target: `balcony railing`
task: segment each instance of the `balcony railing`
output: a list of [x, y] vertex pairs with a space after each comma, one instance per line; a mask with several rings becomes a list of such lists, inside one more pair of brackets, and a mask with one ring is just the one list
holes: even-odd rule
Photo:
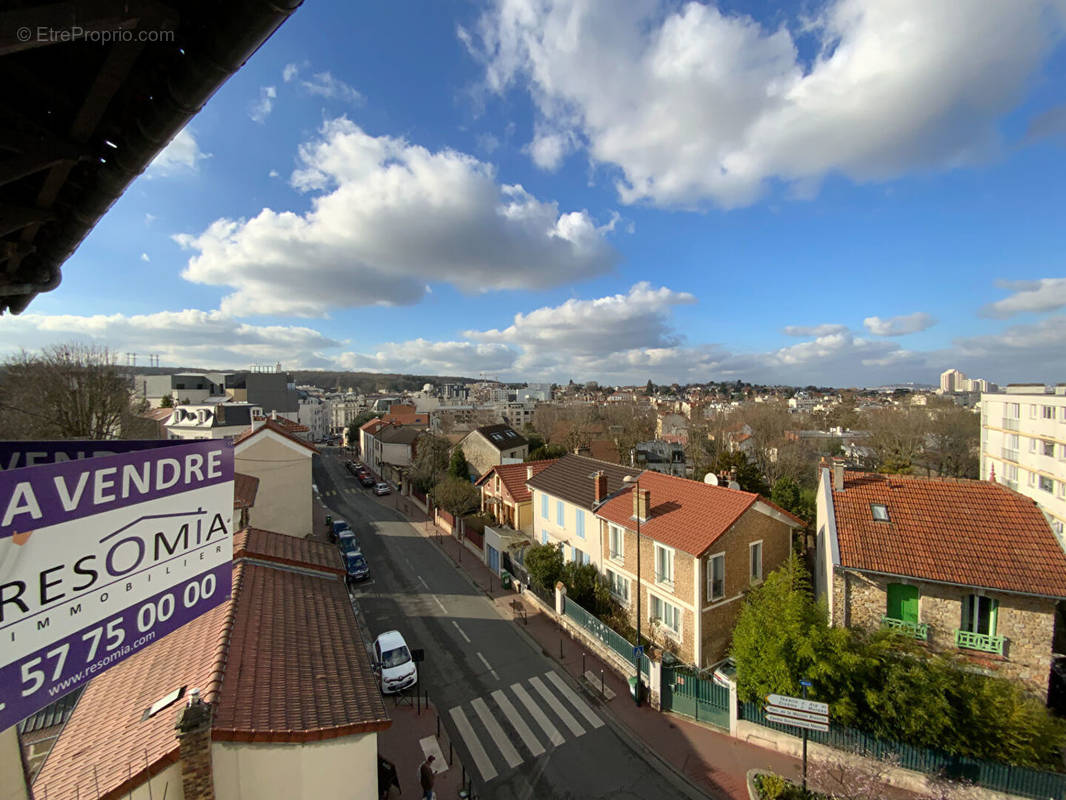
[[1002, 428], [1007, 430], [1019, 431], [1019, 420], [1014, 418], [1007, 417], [1002, 419]]
[[1001, 450], [1002, 457], [1006, 460], [1014, 462], [1019, 462], [1019, 450], [1003, 447]]
[[998, 654], [1003, 656], [1007, 637], [982, 634], [960, 630], [955, 630], [955, 642], [957, 647], [967, 649]]
[[927, 640], [928, 636], [928, 624], [897, 619], [882, 615], [881, 622], [882, 627], [891, 628], [899, 631], [904, 634], [920, 640]]

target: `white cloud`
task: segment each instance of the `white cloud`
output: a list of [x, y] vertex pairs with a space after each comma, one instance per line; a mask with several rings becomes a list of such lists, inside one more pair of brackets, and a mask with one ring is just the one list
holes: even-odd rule
[[211, 157], [211, 154], [202, 152], [194, 135], [189, 129], [185, 127], [171, 141], [153, 160], [144, 173], [146, 177], [169, 177], [175, 175], [194, 173], [198, 170], [200, 161]]
[[249, 111], [250, 118], [254, 121], [260, 123], [264, 122], [273, 110], [275, 100], [277, 96], [277, 91], [275, 86], [266, 86], [260, 88], [259, 99], [251, 104]]
[[1034, 324], [1013, 326], [989, 335], [957, 339], [951, 351], [951, 358], [942, 360], [938, 363], [954, 365], [971, 375], [986, 376], [1001, 383], [1014, 382], [1051, 381], [1066, 373], [1066, 349], [1062, 346], [1066, 338], [1066, 315], [1052, 315]]
[[[665, 4], [652, 0], [497, 0], [472, 31], [460, 30], [460, 38], [485, 67], [485, 86], [501, 94], [514, 86], [528, 89], [538, 111], [530, 153], [538, 164], [554, 169], [570, 147], [585, 146], [592, 161], [621, 169], [618, 191], [625, 202], [649, 201], [665, 206], [694, 206], [710, 201], [725, 208], [754, 203], [769, 182], [777, 178], [809, 195], [823, 177], [837, 172], [857, 181], [889, 179], [915, 170], [952, 168], [986, 159], [999, 146], [998, 124], [1026, 96], [1028, 82], [1063, 35], [1064, 8], [1053, 0], [1022, 3], [938, 3], [925, 0], [830, 0], [813, 19], [766, 26], [747, 16], [698, 3]], [[814, 40], [815, 56], [805, 61], [795, 41], [801, 36]]]
[[271, 169], [268, 174], [268, 177], [275, 178], [276, 178], [280, 177], [280, 173], [275, 169]]
[[142, 252], [140, 256], [140, 260], [147, 263], [151, 260], [147, 253], [143, 252]]
[[1033, 281], [1001, 281], [998, 286], [1014, 291], [1009, 297], [990, 304], [981, 309], [982, 316], [1004, 318], [1018, 313], [1051, 311], [1066, 307], [1066, 278], [1045, 278]]
[[364, 99], [360, 92], [347, 84], [342, 80], [335, 77], [328, 71], [314, 74], [310, 80], [301, 81], [301, 87], [310, 94], [323, 97], [327, 99], [334, 99], [355, 106], [361, 105]]
[[839, 324], [822, 324], [814, 326], [803, 326], [795, 325], [785, 326], [781, 331], [789, 336], [800, 337], [817, 337], [846, 332], [848, 330], [847, 326]]
[[505, 289], [543, 289], [606, 273], [614, 265], [615, 253], [605, 240], [605, 231], [584, 211], [561, 212], [555, 203], [538, 200], [518, 185], [498, 185], [492, 166], [452, 150], [433, 152], [400, 139], [370, 136], [344, 117], [324, 123], [320, 139], [302, 146], [291, 184], [300, 190], [316, 192], [308, 213], [264, 209], [251, 220], [218, 219], [200, 234], [174, 237], [183, 246], [195, 252], [182, 276], [193, 282], [232, 287], [237, 290], [222, 301], [226, 313], [322, 315], [332, 308], [416, 303], [425, 295], [428, 283], [449, 283], [468, 293]]
[[284, 83], [289, 83], [297, 77], [299, 73], [300, 67], [294, 63], [290, 63], [283, 68], [282, 75]]
[[309, 328], [293, 326], [256, 326], [243, 323], [219, 311], [188, 310], [137, 315], [114, 314], [89, 316], [26, 314], [0, 318], [0, 349], [10, 351], [23, 347], [29, 350], [74, 339], [103, 344], [117, 352], [158, 353], [163, 364], [211, 368], [239, 368], [254, 362], [276, 362], [309, 368], [331, 366], [335, 362], [324, 352], [341, 347], [341, 343]]
[[875, 316], [865, 318], [863, 324], [872, 334], [885, 337], [907, 335], [925, 330], [937, 323], [930, 314], [923, 312], [915, 312], [915, 313], [888, 318], [882, 318]]
[[434, 342], [420, 338], [411, 341], [384, 344], [377, 352], [371, 354], [345, 353], [339, 357], [339, 363], [344, 368], [358, 371], [399, 372], [410, 374], [465, 376], [475, 376], [483, 372], [497, 373], [511, 371], [518, 353], [504, 344], [475, 343], [462, 341], [442, 341]]
[[478, 149], [483, 152], [490, 155], [496, 151], [500, 147], [500, 142], [499, 138], [492, 134], [488, 133], [477, 134], [476, 140]]
[[149, 213], [145, 213], [144, 220], [146, 225], [150, 225], [156, 219], [157, 219], [156, 215]]

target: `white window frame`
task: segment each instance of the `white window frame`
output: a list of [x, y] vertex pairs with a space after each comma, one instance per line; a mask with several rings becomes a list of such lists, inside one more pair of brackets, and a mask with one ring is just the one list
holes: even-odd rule
[[[607, 568], [606, 573], [610, 594], [625, 606], [628, 606], [630, 602], [630, 591], [631, 581], [624, 576]], [[624, 594], [618, 591], [619, 587], [624, 587]]]
[[[761, 582], [764, 576], [763, 565], [763, 540], [759, 540], [749, 543], [749, 580], [753, 583]], [[758, 557], [757, 563], [755, 556], [757, 547]]]
[[584, 563], [584, 552], [575, 546], [571, 546], [572, 554], [572, 559], [576, 564], [580, 565]]
[[[711, 555], [707, 560], [706, 589], [707, 602], [710, 603], [724, 598], [726, 594], [725, 589], [726, 578], [725, 565], [725, 551]], [[720, 560], [722, 573], [721, 584], [721, 591], [715, 595], [714, 588], [714, 564]]]
[[[654, 546], [654, 559], [653, 566], [656, 584], [673, 588], [675, 575], [675, 557], [676, 553], [674, 549], [655, 541]], [[660, 552], [664, 563], [668, 562], [669, 571], [668, 575], [660, 571]]]
[[[625, 529], [613, 523], [609, 523], [608, 548], [608, 552], [610, 560], [620, 563], [624, 563], [625, 545]], [[612, 539], [616, 534], [619, 547], [616, 553], [614, 550]]]
[[[680, 641], [682, 637], [682, 608], [654, 594], [650, 594], [649, 605], [649, 622], [659, 621], [659, 628], [668, 636]], [[663, 615], [667, 607], [673, 610], [673, 617], [676, 621], [676, 628], [670, 626]], [[659, 607], [659, 614], [655, 613], [657, 603]]]

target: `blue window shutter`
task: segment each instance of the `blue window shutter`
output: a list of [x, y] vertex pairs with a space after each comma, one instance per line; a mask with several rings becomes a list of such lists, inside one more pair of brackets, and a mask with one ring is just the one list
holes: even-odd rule
[[576, 527], [576, 532], [578, 537], [584, 539], [585, 537], [585, 520], [584, 511], [580, 509], [575, 511]]
[[541, 494], [541, 517], [547, 519], [549, 516], [549, 503], [548, 498], [546, 494]]
[[557, 524], [561, 527], [565, 527], [565, 517], [564, 506], [563, 501], [559, 500], [558, 499], [556, 507], [556, 520]]

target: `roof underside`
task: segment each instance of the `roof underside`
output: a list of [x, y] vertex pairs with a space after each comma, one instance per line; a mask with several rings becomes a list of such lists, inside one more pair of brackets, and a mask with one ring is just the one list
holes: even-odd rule
[[[299, 5], [303, 0], [232, 0], [223, 4], [201, 0], [81, 0], [77, 2], [14, 0], [0, 14], [0, 57], [5, 79], [0, 82], [0, 313], [21, 313], [39, 292], [54, 290], [61, 281], [61, 267], [93, 227], [149, 163]], [[29, 41], [19, 41], [23, 30], [67, 33], [77, 30], [130, 40], [104, 44], [86, 35], [75, 41], [62, 41], [62, 35], [32, 35]], [[137, 41], [142, 31], [162, 41]]]

